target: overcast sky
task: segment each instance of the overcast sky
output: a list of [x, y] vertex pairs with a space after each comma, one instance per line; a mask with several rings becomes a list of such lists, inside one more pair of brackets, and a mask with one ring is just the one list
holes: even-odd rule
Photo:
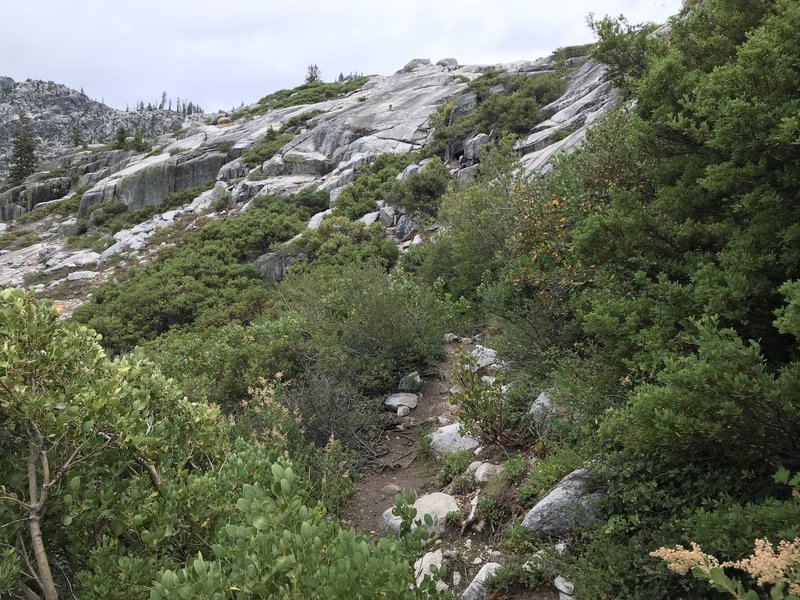
[[120, 109], [140, 101], [157, 103], [162, 91], [200, 104], [207, 111], [254, 102], [267, 93], [302, 83], [308, 64], [318, 63], [324, 80], [334, 80], [340, 73], [391, 74], [415, 56], [435, 60], [453, 56], [463, 64], [479, 64], [534, 59], [548, 54], [557, 47], [594, 41], [585, 19], [591, 11], [597, 16], [624, 14], [631, 22], [662, 21], [679, 11], [681, 0], [480, 0], [325, 0], [222, 0], [3, 0], [4, 33], [0, 38], [0, 74], [19, 80], [30, 78], [56, 81], [84, 91], [90, 96]]

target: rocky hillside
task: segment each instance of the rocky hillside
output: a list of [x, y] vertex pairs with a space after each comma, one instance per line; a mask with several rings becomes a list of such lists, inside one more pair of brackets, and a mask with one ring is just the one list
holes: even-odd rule
[[[435, 140], [430, 118], [447, 108], [449, 124], [476, 111], [479, 101], [467, 84], [488, 72], [500, 82], [519, 76], [537, 78], [554, 74], [554, 58], [494, 66], [461, 66], [451, 58], [435, 65], [419, 59], [392, 76], [372, 76], [359, 89], [318, 103], [292, 105], [271, 109], [260, 103], [246, 108], [238, 115], [217, 115], [178, 132], [155, 137], [150, 152], [96, 146], [56, 157], [49, 166], [53, 170], [32, 175], [24, 184], [0, 194], [0, 221], [7, 221], [0, 257], [2, 287], [34, 282], [43, 293], [43, 278], [55, 289], [74, 271], [103, 272], [109, 258], [118, 257], [140, 262], [148, 255], [147, 241], [154, 232], [195, 211], [206, 209], [216, 200], [231, 198], [234, 214], [243, 211], [260, 198], [315, 187], [330, 194], [329, 209], [311, 219], [309, 227], [317, 227], [335, 206], [337, 197], [351, 184], [358, 173], [382, 154], [402, 154], [423, 149]], [[614, 103], [603, 65], [584, 57], [571, 58], [561, 96], [541, 109], [542, 120], [517, 143], [516, 150], [528, 173], [546, 170], [553, 156], [580, 143], [588, 127]], [[481, 145], [496, 140], [497, 132], [485, 131], [448, 139], [445, 150], [446, 165], [459, 186], [476, 177]], [[368, 224], [380, 219], [403, 247], [408, 247], [417, 232], [417, 224], [397, 209], [375, 206], [361, 218]], [[109, 235], [84, 233], [94, 222], [91, 214], [101, 205], [143, 216], [139, 223]], [[66, 106], [89, 106], [87, 123], [95, 116], [99, 134], [113, 128], [103, 106], [61, 86], [40, 84]], [[198, 186], [208, 189], [190, 205], [194, 197], [187, 197], [183, 206], [158, 207], [167, 197]], [[501, 82], [493, 87], [489, 95], [508, 95]], [[401, 177], [415, 173], [426, 161], [409, 167]], [[77, 108], [60, 115], [65, 123], [76, 115]], [[16, 84], [14, 94], [37, 83]], [[39, 125], [51, 127], [56, 119], [39, 119]], [[265, 269], [284, 269], [267, 260]], [[17, 222], [13, 220], [29, 211], [34, 211]], [[80, 280], [88, 286], [95, 276]], [[156, 120], [163, 111], [150, 114]], [[76, 287], [74, 273], [70, 289]]]
[[102, 143], [112, 139], [117, 128], [123, 127], [131, 133], [139, 129], [144, 136], [151, 137], [180, 128], [183, 118], [179, 113], [165, 110], [134, 112], [121, 111], [91, 99], [83, 93], [50, 81], [30, 80], [17, 82], [8, 77], [0, 77], [0, 181], [7, 173], [11, 157], [11, 141], [19, 129], [19, 112], [24, 113], [30, 120], [33, 133], [40, 141], [36, 154], [43, 164], [75, 146], [75, 136], [88, 143]]

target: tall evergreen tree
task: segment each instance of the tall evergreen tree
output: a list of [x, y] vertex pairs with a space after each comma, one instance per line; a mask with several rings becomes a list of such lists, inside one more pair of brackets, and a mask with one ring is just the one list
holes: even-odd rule
[[9, 183], [13, 185], [19, 185], [31, 174], [35, 171], [37, 164], [35, 153], [37, 142], [33, 136], [30, 126], [30, 122], [26, 115], [22, 113], [19, 115], [21, 126], [20, 130], [12, 142], [12, 163], [8, 179]]

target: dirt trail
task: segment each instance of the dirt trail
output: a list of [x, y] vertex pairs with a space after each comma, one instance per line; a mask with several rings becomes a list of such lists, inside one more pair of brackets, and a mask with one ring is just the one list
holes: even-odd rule
[[378, 526], [382, 513], [393, 505], [395, 490], [386, 486], [396, 486], [401, 491], [416, 490], [418, 494], [424, 493], [430, 484], [429, 475], [420, 472], [415, 453], [415, 449], [420, 439], [440, 424], [440, 416], [450, 422], [454, 420], [449, 402], [450, 372], [456, 355], [462, 348], [458, 343], [446, 345], [446, 358], [439, 366], [436, 374], [422, 379], [418, 406], [406, 417], [398, 419], [399, 425], [383, 433], [386, 452], [372, 471], [362, 477], [345, 511], [344, 519], [359, 532], [374, 532]]

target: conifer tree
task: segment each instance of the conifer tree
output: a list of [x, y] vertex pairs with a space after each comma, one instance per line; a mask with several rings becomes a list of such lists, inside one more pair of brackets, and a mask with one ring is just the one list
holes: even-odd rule
[[321, 81], [321, 71], [317, 64], [310, 64], [307, 69], [307, 74], [305, 79], [305, 83], [315, 83]]
[[20, 130], [12, 142], [12, 163], [8, 179], [9, 183], [13, 185], [19, 185], [31, 174], [35, 171], [37, 164], [35, 153], [37, 142], [33, 136], [30, 126], [30, 122], [26, 115], [22, 113], [19, 115], [21, 126]]

